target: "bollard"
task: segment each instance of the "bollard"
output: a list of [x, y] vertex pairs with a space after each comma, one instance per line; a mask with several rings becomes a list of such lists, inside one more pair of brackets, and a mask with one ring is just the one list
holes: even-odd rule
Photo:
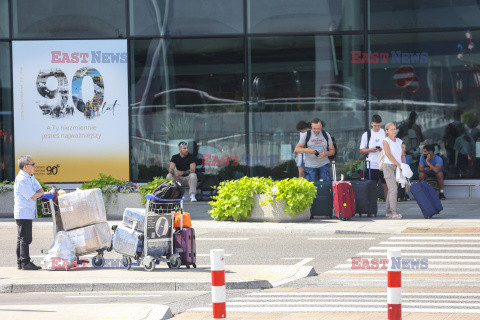
[[213, 315], [213, 319], [226, 319], [226, 297], [225, 276], [225, 272], [224, 249], [215, 249], [210, 251], [211, 268], [212, 278], [212, 299]]
[[402, 317], [401, 312], [401, 270], [402, 266], [401, 257], [401, 250], [397, 249], [389, 249], [387, 255], [388, 261], [388, 272], [387, 281], [388, 285], [387, 292], [388, 314], [388, 320], [401, 320]]

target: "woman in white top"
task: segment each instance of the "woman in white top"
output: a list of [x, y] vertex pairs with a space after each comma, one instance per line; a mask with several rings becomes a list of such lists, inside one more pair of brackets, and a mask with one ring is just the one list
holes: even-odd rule
[[385, 157], [383, 167], [384, 176], [388, 187], [388, 193], [386, 199], [386, 216], [395, 219], [399, 219], [403, 217], [399, 214], [397, 214], [397, 194], [396, 169], [397, 167], [401, 169], [401, 162], [405, 163], [406, 161], [405, 157], [402, 151], [402, 139], [396, 138], [397, 130], [395, 123], [388, 123], [385, 127], [386, 137], [383, 141], [383, 148], [385, 152]]

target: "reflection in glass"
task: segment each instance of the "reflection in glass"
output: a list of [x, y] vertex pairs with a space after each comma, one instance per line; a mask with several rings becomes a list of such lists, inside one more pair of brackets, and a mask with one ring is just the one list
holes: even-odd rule
[[189, 151], [197, 156], [197, 167], [199, 172], [211, 173], [227, 175], [245, 163], [242, 159], [246, 158], [243, 92], [242, 87], [244, 70], [243, 57], [243, 39], [212, 39], [144, 40], [136, 40], [131, 42], [132, 74], [132, 96], [131, 111], [132, 135], [131, 139], [132, 155], [131, 163], [133, 179], [143, 181], [149, 180], [156, 176], [165, 176], [172, 155], [178, 153], [178, 142], [183, 140], [189, 143]]
[[294, 32], [335, 31], [359, 30], [363, 29], [363, 16], [364, 0], [319, 0], [315, 1], [309, 0], [248, 0], [248, 29], [250, 33], [271, 33]]
[[152, 36], [167, 35], [203, 35], [226, 34], [236, 34], [243, 33], [243, 0], [172, 0], [130, 0], [130, 22], [132, 35], [148, 35]]
[[10, 74], [11, 67], [10, 64], [10, 47], [8, 42], [0, 42], [0, 181], [8, 180], [13, 182], [14, 178], [13, 135], [13, 122], [12, 103], [11, 99], [12, 93]]
[[370, 25], [370, 29], [404, 29], [427, 28], [442, 28], [455, 27], [455, 28], [467, 26], [471, 27], [479, 25], [480, 13], [480, 5], [478, 1], [469, 0], [459, 1], [444, 0], [426, 1], [409, 1], [387, 0], [369, 0], [370, 15], [369, 19]]
[[72, 1], [52, 0], [39, 2], [35, 0], [12, 0], [13, 12], [13, 33], [15, 38], [63, 38], [70, 37], [75, 38], [98, 37], [110, 37], [119, 38], [126, 36], [126, 24], [125, 1], [121, 0], [98, 1], [92, 0]]
[[0, 0], [0, 38], [5, 38], [9, 37], [9, 15], [8, 0]]
[[479, 177], [479, 158], [477, 154], [477, 141], [479, 136], [480, 110], [480, 61], [477, 48], [468, 46], [470, 38], [480, 37], [480, 31], [469, 35], [464, 32], [435, 33], [397, 34], [394, 38], [389, 35], [370, 35], [371, 52], [382, 52], [390, 54], [387, 63], [369, 63], [371, 95], [374, 97], [370, 103], [372, 113], [379, 113], [386, 122], [396, 122], [399, 128], [398, 135], [407, 145], [408, 154], [412, 160], [411, 166], [414, 173], [414, 178], [418, 178], [418, 165], [423, 152], [423, 146], [430, 144], [435, 145], [435, 153], [443, 159], [445, 179], [468, 178]]
[[288, 37], [252, 38], [250, 42], [251, 52], [251, 65], [250, 134], [251, 165], [256, 167], [254, 174], [267, 176], [273, 173], [281, 177], [296, 176], [296, 167], [292, 152], [299, 139], [299, 135], [295, 128], [299, 120], [310, 121], [318, 116], [324, 123], [324, 129], [335, 137], [338, 149], [336, 162], [342, 165], [358, 160], [360, 139], [364, 129], [365, 95], [363, 81], [363, 64], [353, 64], [350, 60], [351, 50], [362, 50], [362, 40], [360, 36], [309, 36], [307, 37]]

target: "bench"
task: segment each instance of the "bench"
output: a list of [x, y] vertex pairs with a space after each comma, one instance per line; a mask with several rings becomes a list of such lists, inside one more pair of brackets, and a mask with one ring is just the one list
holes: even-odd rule
[[476, 187], [478, 185], [475, 183], [469, 183], [461, 182], [457, 183], [453, 182], [449, 182], [445, 181], [444, 186], [447, 187], [468, 187], [469, 192], [468, 193], [468, 198], [472, 198], [472, 187]]

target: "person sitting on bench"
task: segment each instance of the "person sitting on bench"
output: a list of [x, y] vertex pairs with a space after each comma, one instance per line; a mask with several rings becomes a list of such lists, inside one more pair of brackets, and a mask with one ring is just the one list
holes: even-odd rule
[[439, 197], [441, 200], [445, 200], [444, 189], [443, 161], [440, 156], [434, 154], [434, 145], [425, 145], [423, 148], [423, 154], [420, 159], [419, 164], [419, 181], [425, 181], [429, 177], [435, 177], [438, 183], [440, 190]]

